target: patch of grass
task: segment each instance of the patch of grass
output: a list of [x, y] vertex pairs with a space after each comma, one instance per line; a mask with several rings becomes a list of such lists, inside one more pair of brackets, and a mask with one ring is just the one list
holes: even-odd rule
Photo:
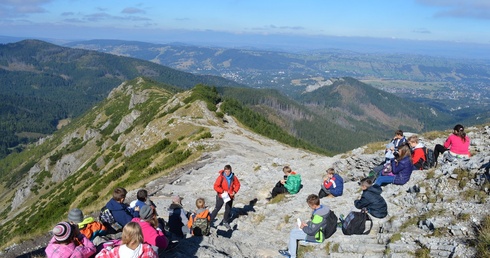
[[429, 170], [426, 174], [426, 179], [433, 179], [435, 176], [435, 171], [436, 170], [433, 169]]
[[269, 202], [269, 204], [273, 204], [278, 203], [284, 200], [285, 198], [285, 194], [278, 194], [276, 197], [272, 198]]
[[435, 228], [432, 234], [433, 237], [440, 238], [447, 235], [448, 233], [448, 232], [447, 228]]
[[265, 219], [265, 215], [263, 214], [255, 214], [253, 218], [254, 224], [258, 225], [259, 224]]
[[261, 165], [258, 165], [254, 167], [254, 171], [256, 172], [260, 170], [261, 169]]
[[464, 199], [468, 201], [469, 200], [473, 199], [477, 194], [477, 191], [474, 189], [470, 189], [472, 188], [468, 189], [467, 190], [462, 192], [461, 195]]
[[212, 136], [211, 132], [207, 131], [208, 132], [205, 132], [197, 136], [196, 140], [206, 139], [208, 138], [212, 138]]
[[428, 258], [432, 257], [430, 255], [430, 250], [426, 247], [422, 247], [418, 249], [415, 252], [415, 257], [422, 258]]
[[467, 213], [461, 213], [457, 216], [459, 221], [460, 220], [466, 221], [470, 219], [471, 218], [471, 214]]
[[412, 217], [404, 222], [400, 227], [400, 231], [402, 231], [408, 227], [408, 226], [412, 225], [416, 225], [418, 223], [419, 219], [422, 220], [426, 218], [418, 217], [414, 217], [416, 216]]
[[426, 132], [422, 134], [422, 137], [428, 140], [434, 140], [438, 138], [443, 138], [447, 137], [447, 133], [443, 131], [429, 131], [431, 132]]
[[490, 257], [490, 215], [486, 215], [488, 216], [484, 217], [480, 227], [478, 227], [476, 241], [476, 256], [474, 257]]
[[385, 143], [381, 142], [374, 142], [376, 143], [371, 143], [367, 144], [365, 149], [364, 150], [364, 154], [374, 154], [379, 151], [386, 150]]
[[330, 254], [331, 242], [327, 242], [327, 243], [324, 248], [327, 255], [329, 255]]
[[306, 246], [300, 245], [299, 244], [297, 252], [297, 257], [299, 258], [301, 258], [310, 257], [306, 254], [313, 251], [314, 251], [315, 247], [310, 245]]
[[383, 253], [386, 257], [387, 256], [391, 253], [391, 249], [387, 247], [386, 249], [385, 247], [385, 251], [384, 249]]
[[335, 243], [332, 247], [332, 252], [338, 252], [339, 250], [340, 244], [339, 243]]
[[397, 241], [401, 240], [401, 233], [396, 233], [392, 235], [389, 241], [391, 243], [393, 243]]

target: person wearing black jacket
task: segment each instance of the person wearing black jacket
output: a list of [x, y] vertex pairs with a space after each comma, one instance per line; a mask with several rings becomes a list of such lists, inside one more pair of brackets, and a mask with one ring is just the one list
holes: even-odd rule
[[365, 178], [361, 180], [361, 188], [363, 192], [360, 199], [354, 201], [354, 204], [357, 209], [361, 209], [366, 208], [369, 214], [370, 214], [374, 217], [379, 218], [383, 218], [387, 216], [387, 203], [381, 195], [382, 191], [381, 187], [378, 185], [373, 185], [371, 178]]

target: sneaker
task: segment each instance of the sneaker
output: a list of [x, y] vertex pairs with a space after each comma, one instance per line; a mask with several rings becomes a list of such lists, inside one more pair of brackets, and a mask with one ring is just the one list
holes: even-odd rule
[[231, 225], [230, 227], [229, 223], [225, 222], [224, 221], [223, 226], [225, 226], [227, 230], [231, 230]]
[[278, 251], [282, 256], [287, 257], [291, 257], [291, 256], [288, 250], [280, 250]]

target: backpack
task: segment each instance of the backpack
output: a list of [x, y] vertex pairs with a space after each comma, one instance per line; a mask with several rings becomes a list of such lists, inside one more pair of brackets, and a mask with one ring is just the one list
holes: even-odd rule
[[210, 228], [210, 218], [209, 211], [210, 210], [206, 209], [205, 210], [197, 214], [192, 214], [191, 218], [192, 222], [191, 227], [191, 233], [195, 236], [205, 236], [209, 234]]
[[[342, 220], [342, 231], [344, 235], [354, 235], [352, 234], [361, 235], [365, 235], [369, 234], [372, 228], [373, 224], [373, 222], [369, 215], [368, 215], [366, 211], [357, 212], [355, 211], [351, 211], [347, 216], [343, 222]], [[370, 223], [369, 229], [366, 229], [366, 221], [369, 221]]]
[[116, 221], [115, 220], [110, 210], [105, 206], [101, 209], [99, 216], [99, 221], [103, 223], [105, 226], [113, 229], [117, 232], [122, 230], [123, 227]]
[[428, 169], [434, 167], [435, 163], [435, 158], [434, 153], [432, 149], [429, 149], [425, 147], [423, 147], [425, 155], [426, 160], [425, 161], [423, 164], [423, 169]]
[[334, 212], [331, 209], [329, 213], [327, 216], [326, 220], [326, 224], [324, 228], [322, 228], [322, 231], [324, 235], [324, 239], [326, 239], [333, 235], [336, 232], [337, 228], [337, 221], [338, 219]]

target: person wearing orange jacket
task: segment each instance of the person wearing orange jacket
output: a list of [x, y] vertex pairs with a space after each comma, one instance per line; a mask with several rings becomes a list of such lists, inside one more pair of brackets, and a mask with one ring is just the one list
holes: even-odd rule
[[222, 206], [225, 205], [225, 209], [223, 221], [223, 225], [229, 230], [231, 229], [230, 224], [229, 226], [230, 213], [233, 203], [234, 198], [236, 194], [240, 188], [240, 183], [238, 179], [234, 174], [230, 165], [225, 165], [224, 169], [219, 171], [219, 175], [214, 184], [214, 189], [217, 193], [216, 198], [216, 204], [214, 209], [211, 214], [210, 221], [213, 222]]

